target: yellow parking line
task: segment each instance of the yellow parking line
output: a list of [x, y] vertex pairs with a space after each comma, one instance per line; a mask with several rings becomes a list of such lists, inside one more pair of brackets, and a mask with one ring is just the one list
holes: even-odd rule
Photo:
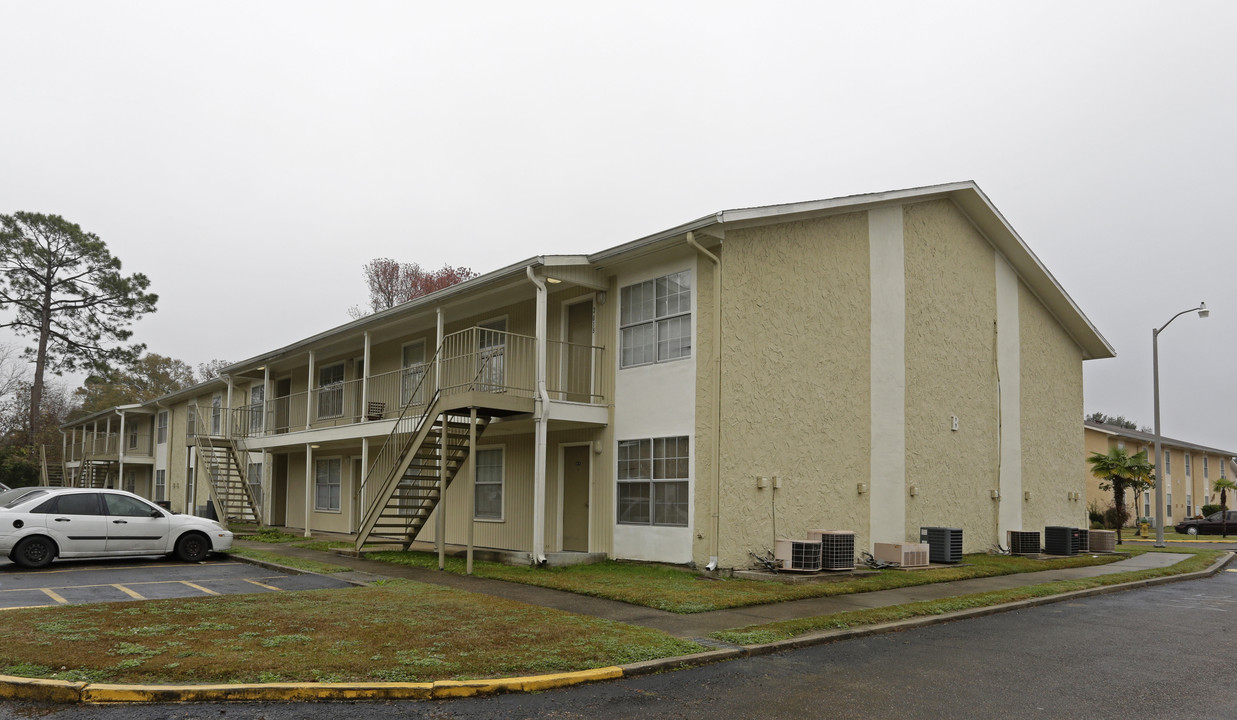
[[283, 589], [276, 587], [259, 582], [257, 580], [245, 578], [245, 581], [260, 587], [270, 590], [279, 592]]
[[54, 601], [60, 604], [68, 604], [68, 601], [64, 598], [50, 589], [48, 588], [41, 588], [40, 590], [50, 598]]
[[17, 606], [13, 607], [8, 607], [0, 608], [0, 611], [2, 611], [28, 609], [46, 607], [48, 606]]
[[188, 581], [179, 581], [183, 584], [187, 586], [198, 590], [204, 593], [211, 595], [220, 595], [220, 593]]
[[110, 586], [124, 593], [131, 598], [138, 600], [145, 600], [146, 598], [140, 594], [120, 584], [114, 584]]

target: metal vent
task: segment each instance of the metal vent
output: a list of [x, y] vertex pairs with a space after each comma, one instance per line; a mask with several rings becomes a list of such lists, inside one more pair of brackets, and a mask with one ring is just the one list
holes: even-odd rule
[[1090, 530], [1088, 534], [1089, 536], [1089, 552], [1115, 552], [1115, 532], [1103, 530]]
[[874, 558], [879, 562], [895, 563], [903, 567], [920, 567], [929, 565], [929, 545], [922, 543], [874, 543]]
[[934, 527], [920, 527], [920, 542], [928, 544], [930, 549], [930, 561], [936, 563], [956, 563], [961, 561], [963, 541], [962, 529], [958, 528]]
[[1090, 551], [1089, 529], [1079, 528], [1077, 530], [1078, 535], [1075, 550], [1076, 553], [1084, 553]]
[[1044, 552], [1048, 554], [1068, 556], [1077, 554], [1078, 541], [1078, 528], [1063, 526], [1046, 526], [1044, 533]]
[[853, 570], [855, 566], [855, 555], [854, 532], [846, 530], [817, 530], [808, 530], [807, 535], [808, 541], [816, 541], [821, 543], [821, 570], [841, 571]]
[[1012, 531], [1007, 531], [1007, 544], [1011, 554], [1018, 555], [1035, 555], [1040, 553], [1040, 533], [1036, 531]]
[[804, 572], [818, 572], [821, 568], [821, 542], [778, 539], [775, 544], [775, 559], [781, 561], [781, 569], [785, 571]]

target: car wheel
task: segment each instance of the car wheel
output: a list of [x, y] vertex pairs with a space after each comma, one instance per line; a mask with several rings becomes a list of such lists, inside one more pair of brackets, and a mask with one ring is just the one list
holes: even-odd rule
[[1198, 526], [1191, 526], [1186, 529], [1186, 534], [1190, 535], [1195, 536], [1199, 534], [1199, 530]]
[[32, 536], [23, 539], [15, 546], [11, 556], [12, 560], [23, 567], [32, 569], [45, 567], [51, 563], [57, 552], [55, 543], [48, 538], [41, 536]]
[[205, 558], [210, 552], [210, 547], [208, 539], [200, 534], [191, 532], [179, 537], [175, 547], [175, 553], [179, 559], [185, 562], [198, 562]]

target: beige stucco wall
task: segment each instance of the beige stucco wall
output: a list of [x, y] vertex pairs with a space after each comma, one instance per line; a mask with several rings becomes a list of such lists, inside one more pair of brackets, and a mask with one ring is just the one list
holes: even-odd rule
[[1021, 286], [1019, 301], [1019, 318], [1021, 334], [1021, 403], [1023, 460], [1022, 465], [1023, 491], [1032, 493], [1029, 501], [1022, 498], [1002, 498], [1002, 502], [1023, 502], [1023, 530], [1043, 532], [1045, 525], [1089, 527], [1085, 501], [1068, 499], [1068, 493], [1075, 492], [1085, 498], [1086, 484], [1077, 472], [1079, 458], [1084, 458], [1083, 407], [1082, 351], [1029, 290]]
[[[999, 391], [996, 367], [996, 296], [995, 251], [951, 202], [937, 201], [904, 206], [906, 297], [906, 539], [918, 542], [920, 526], [962, 527], [965, 553], [985, 550], [995, 542], [998, 506], [989, 493], [999, 487]], [[958, 430], [952, 430], [952, 417], [958, 417]], [[908, 495], [910, 486], [918, 489], [915, 496]]]
[[[866, 544], [868, 513], [867, 499], [856, 492], [856, 482], [866, 482], [869, 474], [869, 262], [867, 213], [854, 213], [822, 219], [727, 232], [723, 263], [723, 354], [721, 455], [721, 567], [748, 566], [748, 551], [762, 552], [773, 547], [775, 515], [777, 536], [797, 538], [814, 528], [854, 529], [858, 547]], [[702, 354], [697, 394], [697, 438], [707, 437], [707, 406], [706, 357]], [[781, 477], [782, 490], [757, 489], [757, 476]], [[707, 454], [702, 446], [697, 453], [697, 478], [707, 478]], [[698, 541], [694, 550], [697, 564], [708, 561], [707, 544]], [[702, 342], [708, 315], [701, 309], [696, 340]], [[709, 303], [704, 270], [698, 306]], [[697, 506], [698, 515], [707, 518], [708, 506]], [[710, 529], [699, 523], [698, 534]]]

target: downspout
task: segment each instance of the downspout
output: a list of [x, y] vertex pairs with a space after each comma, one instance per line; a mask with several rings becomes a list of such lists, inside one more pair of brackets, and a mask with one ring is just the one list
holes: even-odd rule
[[526, 266], [526, 276], [537, 287], [536, 310], [536, 388], [537, 396], [534, 411], [535, 435], [533, 519], [533, 561], [537, 566], [546, 563], [545, 546], [546, 450], [549, 397], [546, 387], [546, 372], [547, 292], [545, 284], [535, 276], [531, 266]]
[[714, 412], [710, 454], [710, 460], [713, 473], [713, 528], [710, 559], [705, 569], [712, 571], [718, 569], [720, 538], [720, 501], [721, 493], [720, 470], [721, 414], [721, 263], [719, 258], [699, 244], [694, 237], [694, 232], [688, 231], [686, 238], [687, 243], [714, 265], [715, 272], [713, 282], [712, 344], [714, 359], [713, 385], [710, 398]]

